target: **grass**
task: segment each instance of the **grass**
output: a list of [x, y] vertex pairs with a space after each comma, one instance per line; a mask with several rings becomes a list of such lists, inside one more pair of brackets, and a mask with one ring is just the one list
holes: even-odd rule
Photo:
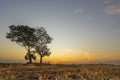
[[45, 65], [39, 66], [31, 65], [27, 66], [29, 65], [17, 64], [0, 64], [0, 80], [120, 80], [120, 65]]

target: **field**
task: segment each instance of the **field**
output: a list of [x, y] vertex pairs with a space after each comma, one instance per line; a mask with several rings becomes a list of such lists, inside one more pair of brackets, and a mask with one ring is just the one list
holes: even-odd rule
[[0, 80], [120, 80], [120, 66], [116, 65], [47, 65], [39, 66], [31, 65], [15, 64], [1, 64], [0, 67]]

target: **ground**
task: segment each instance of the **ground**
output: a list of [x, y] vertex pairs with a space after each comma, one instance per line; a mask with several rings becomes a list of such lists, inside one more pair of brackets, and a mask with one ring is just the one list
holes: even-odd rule
[[43, 66], [39, 65], [35, 66], [36, 65], [29, 65], [17, 64], [13, 64], [5, 65], [7, 64], [3, 64], [1, 65], [0, 66], [0, 80], [120, 80], [120, 65], [41, 65]]

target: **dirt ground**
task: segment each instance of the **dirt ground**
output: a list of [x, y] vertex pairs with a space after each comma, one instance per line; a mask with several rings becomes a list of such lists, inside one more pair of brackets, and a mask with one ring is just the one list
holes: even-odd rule
[[41, 66], [29, 65], [21, 65], [23, 64], [16, 65], [12, 65], [8, 64], [10, 65], [0, 65], [0, 80], [120, 80], [120, 66], [116, 65], [45, 65]]

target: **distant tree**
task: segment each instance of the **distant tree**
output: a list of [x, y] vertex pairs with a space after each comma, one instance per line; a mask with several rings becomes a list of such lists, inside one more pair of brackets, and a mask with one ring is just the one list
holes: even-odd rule
[[40, 55], [40, 64], [42, 64], [42, 60], [44, 56], [49, 56], [51, 54], [50, 50], [47, 45], [47, 44], [52, 43], [50, 42], [54, 39], [48, 35], [46, 29], [42, 27], [39, 28], [37, 28], [35, 34], [36, 37], [38, 41], [37, 42], [35, 48], [36, 52]]
[[10, 31], [9, 33], [6, 33], [6, 38], [11, 40], [12, 41], [17, 43], [18, 45], [23, 46], [24, 46], [27, 51], [27, 54], [25, 55], [25, 59], [30, 61], [28, 62], [31, 63], [32, 63], [32, 59], [34, 59], [35, 61], [36, 57], [32, 51], [31, 50], [35, 45], [37, 40], [34, 34], [35, 31], [37, 31], [33, 28], [28, 27], [30, 26], [24, 25], [20, 25], [14, 26], [16, 25], [11, 25], [10, 27], [9, 25]]

